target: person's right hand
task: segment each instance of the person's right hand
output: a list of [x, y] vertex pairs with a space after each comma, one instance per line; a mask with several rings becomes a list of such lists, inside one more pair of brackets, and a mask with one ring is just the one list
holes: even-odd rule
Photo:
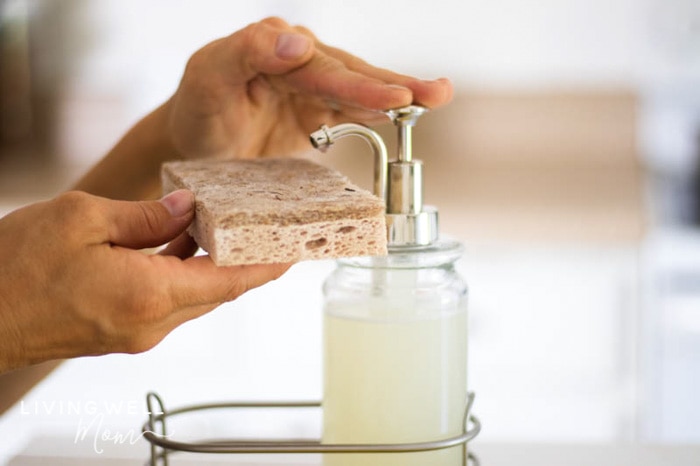
[[290, 25], [280, 18], [267, 18], [204, 46], [190, 57], [177, 90], [168, 100], [135, 125], [101, 162], [76, 187], [80, 189], [113, 198], [139, 199], [152, 196], [159, 188], [159, 171], [162, 163], [176, 159], [210, 158], [231, 159], [294, 156], [313, 149], [308, 136], [323, 124], [331, 126], [348, 122], [370, 125], [389, 122], [383, 111], [415, 104], [433, 109], [447, 104], [452, 99], [453, 89], [449, 79], [425, 80], [373, 66], [356, 56], [320, 42], [307, 28]]
[[442, 106], [451, 101], [453, 90], [449, 79], [424, 80], [376, 67], [349, 53], [322, 43], [307, 28], [291, 26], [280, 18], [266, 18], [226, 37], [207, 44], [190, 58], [177, 91], [164, 106], [168, 121], [167, 139], [180, 157], [251, 158], [265, 156], [287, 156], [311, 149], [308, 136], [322, 124], [332, 125], [348, 121], [370, 124], [390, 121], [381, 111], [415, 103], [431, 108]]
[[[0, 219], [0, 373], [16, 368], [48, 360], [119, 352], [136, 353], [150, 349], [181, 323], [204, 314], [223, 302], [232, 300], [248, 290], [278, 277], [289, 268], [289, 264], [217, 267], [208, 256], [191, 256], [197, 247], [184, 231], [194, 216], [194, 200], [191, 192], [182, 190], [172, 193], [159, 201], [135, 202], [110, 200], [78, 192], [70, 192], [48, 201], [27, 206]], [[139, 250], [164, 244], [174, 239], [161, 254], [149, 255]]]

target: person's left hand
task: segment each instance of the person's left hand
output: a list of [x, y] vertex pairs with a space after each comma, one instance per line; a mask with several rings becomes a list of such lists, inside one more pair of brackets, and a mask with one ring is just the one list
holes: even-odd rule
[[433, 109], [446, 103], [452, 98], [452, 85], [447, 79], [425, 81], [372, 66], [352, 55], [319, 42], [310, 31], [300, 27], [292, 27], [279, 18], [268, 18], [245, 28], [225, 38], [212, 42], [198, 51], [190, 58], [178, 90], [165, 106], [168, 116], [170, 142], [179, 155], [190, 158], [198, 157], [245, 158], [290, 155], [309, 148], [308, 135], [321, 125], [350, 121], [371, 124], [389, 120], [380, 111], [416, 103]]
[[[0, 219], [0, 317], [0, 373], [50, 360], [118, 352], [137, 353], [151, 348], [182, 323], [205, 314], [224, 302], [233, 300], [248, 290], [275, 279], [287, 270], [291, 264], [271, 264], [219, 267], [207, 256], [191, 256], [197, 248], [185, 230], [195, 215], [194, 197], [191, 192], [180, 189], [157, 201], [129, 202], [111, 200], [78, 192], [69, 192], [48, 201], [28, 205]], [[141, 249], [165, 244], [170, 244], [158, 254], [144, 254]]]

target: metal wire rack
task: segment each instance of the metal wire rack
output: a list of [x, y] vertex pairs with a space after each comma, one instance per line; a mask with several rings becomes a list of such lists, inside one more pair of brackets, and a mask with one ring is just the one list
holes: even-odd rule
[[393, 453], [430, 451], [444, 449], [461, 445], [464, 450], [463, 465], [479, 466], [478, 459], [467, 450], [467, 443], [478, 435], [481, 429], [480, 421], [470, 412], [475, 398], [473, 393], [468, 394], [464, 415], [464, 430], [462, 434], [449, 438], [430, 441], [395, 444], [326, 444], [317, 439], [215, 439], [187, 442], [174, 440], [169, 437], [166, 423], [167, 419], [183, 414], [211, 410], [265, 408], [289, 409], [304, 408], [321, 408], [321, 402], [231, 402], [193, 405], [167, 411], [161, 397], [153, 392], [149, 392], [146, 397], [149, 418], [142, 427], [143, 436], [151, 445], [149, 466], [168, 466], [168, 455], [173, 452], [211, 453], [222, 454], [271, 454], [284, 453], [288, 454], [331, 453]]

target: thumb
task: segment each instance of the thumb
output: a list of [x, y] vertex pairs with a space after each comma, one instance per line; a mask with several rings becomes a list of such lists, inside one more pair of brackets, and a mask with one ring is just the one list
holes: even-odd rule
[[223, 46], [219, 49], [223, 54], [223, 71], [232, 77], [236, 75], [244, 81], [251, 79], [260, 73], [277, 75], [285, 73], [298, 67], [309, 61], [313, 55], [314, 49], [314, 39], [293, 28], [283, 20], [279, 18], [268, 18], [257, 23], [252, 24], [228, 37], [219, 44]]
[[111, 243], [121, 246], [136, 249], [159, 246], [173, 239], [182, 233], [191, 222], [194, 216], [194, 196], [192, 192], [183, 189], [172, 192], [158, 201], [129, 202], [125, 201], [110, 201], [107, 210], [107, 218], [109, 226], [108, 236]]

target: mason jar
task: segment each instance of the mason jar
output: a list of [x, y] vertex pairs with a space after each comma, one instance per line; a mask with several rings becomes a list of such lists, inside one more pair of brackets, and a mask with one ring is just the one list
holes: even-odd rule
[[[455, 263], [462, 255], [462, 245], [456, 241], [440, 240], [428, 246], [391, 248], [388, 256], [342, 259], [324, 284], [324, 344], [323, 443], [374, 444], [423, 442], [454, 437], [463, 434], [467, 396], [467, 286], [455, 269]], [[332, 453], [324, 455], [324, 464], [331, 466], [456, 466], [465, 464], [466, 447], [460, 445], [446, 449], [421, 452], [384, 453]]]

